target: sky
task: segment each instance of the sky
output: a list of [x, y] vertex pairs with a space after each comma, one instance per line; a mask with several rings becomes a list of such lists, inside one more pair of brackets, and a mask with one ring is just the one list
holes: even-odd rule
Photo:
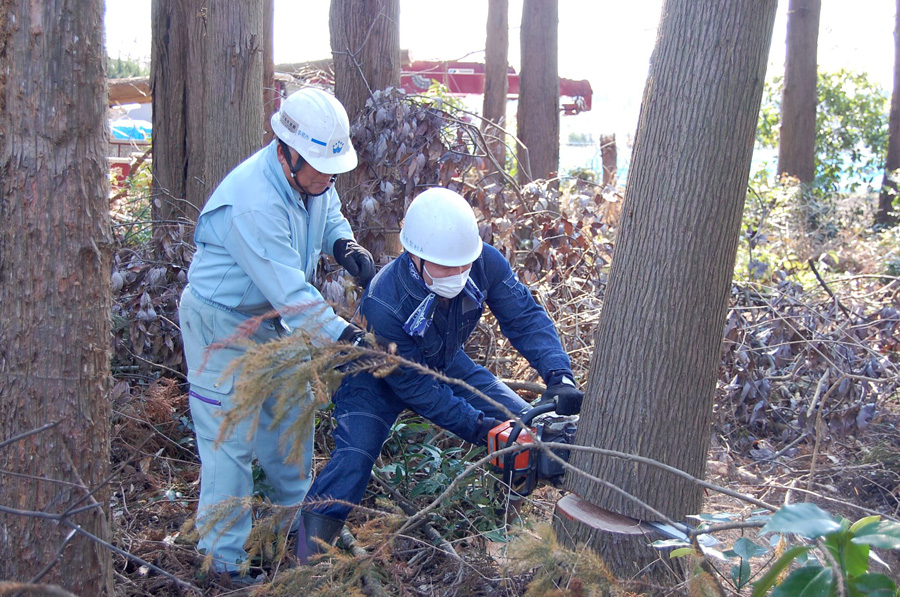
[[[591, 133], [595, 137], [614, 132], [620, 142], [634, 134], [663, 0], [559, 0], [559, 71], [560, 77], [589, 80], [594, 91], [592, 111], [562, 118], [561, 125], [564, 140], [568, 131]], [[822, 0], [818, 53], [820, 70], [831, 71], [842, 67], [866, 72], [890, 94], [892, 86], [895, 0]], [[427, 0], [400, 0], [400, 46], [409, 50], [412, 59], [466, 60], [483, 62], [487, 0], [454, 0], [450, 3]], [[275, 63], [298, 62], [330, 57], [328, 22], [329, 0], [275, 0]], [[150, 60], [150, 0], [106, 0], [107, 47], [109, 56]], [[779, 1], [767, 76], [783, 72], [788, 0]], [[523, 0], [509, 0], [509, 63], [519, 69], [519, 27]]]

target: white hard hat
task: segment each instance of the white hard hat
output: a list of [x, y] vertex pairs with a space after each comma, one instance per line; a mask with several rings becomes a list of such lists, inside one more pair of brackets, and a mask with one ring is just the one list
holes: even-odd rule
[[284, 100], [278, 112], [274, 113], [271, 118], [271, 128], [277, 137], [299, 153], [301, 157], [320, 173], [337, 174], [350, 171], [358, 165], [358, 159], [349, 137], [349, 120], [345, 109], [334, 97], [326, 92], [316, 88], [307, 87], [294, 92]]
[[445, 188], [433, 187], [424, 191], [413, 200], [407, 210], [400, 236], [401, 245], [410, 253], [435, 264], [451, 267], [468, 265], [472, 263], [480, 256], [483, 246], [473, 209], [461, 195]]

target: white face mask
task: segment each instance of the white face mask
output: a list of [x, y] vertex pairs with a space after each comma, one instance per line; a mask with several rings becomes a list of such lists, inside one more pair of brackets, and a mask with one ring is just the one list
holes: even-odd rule
[[450, 299], [456, 297], [464, 288], [467, 282], [471, 268], [469, 268], [459, 274], [436, 279], [424, 266], [424, 269], [432, 279], [432, 284], [425, 283], [429, 290], [442, 297]]

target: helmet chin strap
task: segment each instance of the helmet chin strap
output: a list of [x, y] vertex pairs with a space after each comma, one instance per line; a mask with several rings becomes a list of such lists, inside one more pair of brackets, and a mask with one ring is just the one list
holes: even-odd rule
[[296, 161], [292, 163], [291, 151], [289, 146], [283, 141], [279, 139], [278, 141], [281, 148], [282, 154], [284, 156], [291, 173], [292, 178], [298, 190], [304, 195], [308, 197], [317, 197], [326, 193], [336, 181], [337, 175], [332, 175], [328, 186], [321, 193], [309, 193], [297, 178], [297, 174], [299, 173], [306, 161], [298, 152]]
[[423, 282], [425, 281], [424, 274], [424, 259], [416, 255], [412, 255], [416, 258], [417, 265], [416, 263], [416, 270]]
[[297, 179], [296, 173], [292, 173], [293, 180], [299, 191], [304, 195], [308, 197], [317, 197], [325, 194], [330, 190], [336, 179], [337, 175], [332, 175], [329, 183], [322, 192], [318, 193], [312, 193], [305, 189]]

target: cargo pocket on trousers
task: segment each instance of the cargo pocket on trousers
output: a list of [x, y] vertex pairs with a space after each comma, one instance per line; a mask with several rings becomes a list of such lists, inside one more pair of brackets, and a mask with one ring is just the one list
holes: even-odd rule
[[189, 375], [190, 386], [189, 401], [195, 432], [199, 437], [210, 440], [214, 440], [218, 438], [224, 415], [231, 405], [235, 374], [230, 374], [223, 376], [221, 371], [211, 371], [205, 370], [197, 374]]

